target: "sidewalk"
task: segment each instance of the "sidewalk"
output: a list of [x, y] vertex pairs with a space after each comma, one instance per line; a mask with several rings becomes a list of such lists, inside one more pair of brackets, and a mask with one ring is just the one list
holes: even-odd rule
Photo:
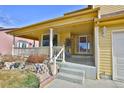
[[70, 82], [64, 80], [56, 79], [55, 80], [50, 83], [50, 84], [45, 87], [50, 88], [124, 88], [124, 82], [120, 82], [109, 80], [102, 80], [104, 79], [98, 80], [94, 80], [86, 79], [84, 84], [82, 85]]

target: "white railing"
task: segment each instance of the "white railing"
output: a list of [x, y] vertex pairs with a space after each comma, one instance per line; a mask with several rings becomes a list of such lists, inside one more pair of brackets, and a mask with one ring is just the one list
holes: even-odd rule
[[[54, 57], [58, 55], [60, 51], [65, 47], [61, 46], [54, 46], [53, 49], [53, 55]], [[63, 54], [61, 52], [57, 59], [58, 60], [63, 60]]]
[[56, 71], [57, 67], [56, 69], [56, 63], [59, 58], [59, 60], [62, 59], [63, 64], [65, 61], [65, 47], [63, 46], [64, 47], [54, 48], [53, 52], [54, 50], [54, 55], [53, 59], [54, 65], [54, 75], [56, 75], [57, 71], [56, 73], [57, 69]]
[[40, 54], [49, 55], [49, 47], [42, 47], [28, 48], [16, 48], [16, 46], [13, 50], [13, 54], [16, 55], [20, 55], [27, 56], [31, 55]]
[[[15, 55], [20, 55], [27, 56], [32, 55], [41, 54], [48, 55], [48, 57], [50, 52], [49, 51], [49, 47], [41, 47], [27, 48], [20, 48], [14, 47], [12, 51], [12, 54]], [[64, 50], [64, 46], [54, 46], [53, 49], [53, 55], [54, 57], [58, 55], [59, 52], [63, 49]], [[60, 53], [58, 57], [57, 56], [57, 60], [63, 60], [63, 56], [64, 58], [63, 53]], [[65, 51], [63, 51], [63, 52], [64, 52]]]

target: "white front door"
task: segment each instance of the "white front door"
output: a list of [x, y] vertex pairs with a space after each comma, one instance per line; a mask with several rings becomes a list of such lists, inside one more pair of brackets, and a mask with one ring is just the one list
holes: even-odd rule
[[79, 53], [84, 54], [88, 53], [87, 52], [88, 47], [87, 36], [79, 36], [79, 44], [78, 42], [79, 49]]
[[124, 80], [124, 32], [117, 32], [113, 33], [113, 45], [112, 43], [113, 47], [113, 76], [114, 74], [113, 79], [118, 80]]

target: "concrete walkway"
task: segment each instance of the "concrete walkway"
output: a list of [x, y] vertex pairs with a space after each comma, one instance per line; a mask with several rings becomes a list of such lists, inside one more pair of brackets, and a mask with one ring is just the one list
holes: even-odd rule
[[119, 82], [110, 80], [106, 80], [100, 79], [102, 80], [96, 80], [86, 79], [84, 84], [82, 85], [70, 82], [64, 80], [56, 79], [53, 81], [48, 85], [47, 84], [47, 88], [124, 88], [124, 82]]

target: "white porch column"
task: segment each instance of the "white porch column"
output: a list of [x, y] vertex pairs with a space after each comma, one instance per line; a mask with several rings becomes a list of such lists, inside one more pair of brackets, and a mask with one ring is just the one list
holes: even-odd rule
[[49, 43], [50, 47], [50, 62], [54, 61], [52, 60], [53, 56], [53, 30], [54, 29], [50, 28], [50, 45]]
[[50, 28], [50, 62], [53, 62], [54, 65], [53, 70], [53, 75], [56, 75], [57, 68], [56, 67], [56, 56], [53, 60], [53, 30], [54, 29]]
[[97, 72], [97, 77], [95, 78], [100, 79], [99, 76], [99, 72], [100, 74], [99, 69], [99, 27], [97, 26], [96, 25], [94, 31], [94, 35], [95, 39], [94, 37], [95, 41], [95, 64]]
[[15, 51], [14, 53], [15, 43], [15, 36], [13, 36], [13, 40], [12, 49], [12, 55], [14, 55]]

